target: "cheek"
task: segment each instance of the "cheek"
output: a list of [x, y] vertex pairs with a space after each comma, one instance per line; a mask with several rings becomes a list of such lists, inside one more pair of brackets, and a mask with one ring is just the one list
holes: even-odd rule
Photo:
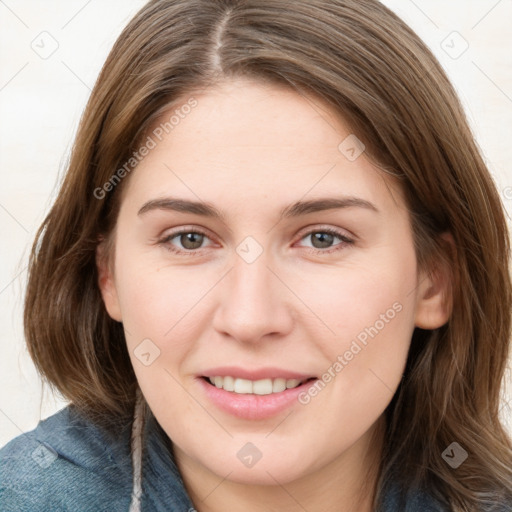
[[[321, 439], [331, 439], [333, 447], [342, 449], [352, 443], [380, 417], [392, 398], [400, 382], [405, 366], [411, 338], [414, 328], [414, 288], [416, 280], [415, 258], [412, 252], [398, 257], [381, 255], [373, 264], [330, 273], [329, 278], [312, 281], [316, 283], [309, 296], [311, 309], [323, 313], [322, 319], [335, 333], [322, 329], [323, 336], [319, 336], [312, 323], [308, 338], [316, 341], [317, 348], [322, 352], [324, 367], [318, 383], [298, 398], [303, 408], [302, 413], [312, 418], [326, 418], [321, 427], [315, 427], [322, 433], [312, 441], [315, 446], [309, 448], [320, 451], [323, 445]], [[320, 285], [325, 285], [329, 291], [323, 295], [322, 300], [317, 299]]]
[[[183, 370], [184, 364], [194, 347], [192, 340], [197, 338], [198, 330], [202, 328], [201, 320], [194, 313], [194, 306], [200, 302], [207, 289], [208, 275], [199, 280], [193, 278], [191, 268], [176, 268], [162, 267], [152, 263], [147, 257], [118, 257], [116, 277], [127, 347], [139, 385], [150, 407], [159, 419], [172, 418], [178, 415], [187, 415], [193, 407], [181, 384], [184, 380]], [[179, 422], [168, 421], [173, 424], [173, 434], [178, 435], [186, 426]]]
[[[389, 339], [395, 343], [408, 345], [414, 322], [415, 294], [413, 293], [416, 285], [416, 260], [413, 248], [404, 247], [399, 250], [391, 247], [383, 247], [352, 262], [347, 257], [347, 263], [337, 268], [328, 267], [324, 268], [318, 267], [304, 280], [296, 283], [295, 291], [317, 316], [309, 322], [312, 338], [318, 340], [325, 352], [333, 358], [349, 349], [354, 339], [363, 347], [369, 346], [369, 340], [380, 339], [379, 344], [383, 349]], [[288, 280], [293, 280], [293, 275], [289, 273]], [[323, 336], [318, 336], [319, 328]]]
[[178, 267], [173, 269], [162, 265], [162, 259], [156, 262], [142, 254], [141, 257], [120, 257], [117, 262], [116, 273], [116, 285], [125, 328], [130, 332], [161, 341], [170, 336], [175, 329], [179, 329], [186, 318], [205, 293], [205, 287], [208, 281], [204, 271], [202, 271], [202, 279], [197, 279], [198, 269], [194, 270], [190, 267]]
[[[325, 393], [333, 393], [333, 403], [345, 404], [338, 411], [342, 417], [347, 409], [355, 413], [354, 418], [365, 411], [370, 415], [380, 412], [390, 399], [400, 381], [405, 365], [414, 327], [416, 271], [416, 262], [414, 250], [405, 248], [399, 253], [395, 250], [384, 250], [367, 261], [323, 275], [319, 274], [309, 282], [314, 284], [305, 300], [314, 312], [318, 312], [323, 325], [321, 329], [322, 335], [318, 334], [318, 320], [309, 325], [309, 338], [316, 341], [316, 345], [322, 353], [325, 366], [318, 389], [304, 397], [303, 404], [308, 403], [325, 388], [331, 389]], [[368, 405], [363, 410], [360, 406], [361, 402]]]

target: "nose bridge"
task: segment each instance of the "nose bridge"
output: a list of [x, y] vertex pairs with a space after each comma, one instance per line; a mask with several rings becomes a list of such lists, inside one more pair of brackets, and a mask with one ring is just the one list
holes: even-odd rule
[[[266, 295], [270, 295], [271, 280], [272, 274], [269, 269], [269, 259], [267, 254], [263, 254], [254, 261], [248, 262], [239, 256], [235, 261], [232, 276], [232, 293], [240, 299], [238, 300], [252, 302]], [[257, 305], [253, 303], [253, 309]]]
[[269, 268], [272, 264], [269, 252], [264, 250], [254, 259], [244, 257], [244, 247], [243, 243], [237, 249], [232, 270], [226, 277], [223, 286], [222, 302], [216, 315], [215, 322], [215, 329], [230, 335], [240, 341], [250, 342], [259, 340], [267, 334], [282, 334], [291, 328], [291, 316], [284, 286]]

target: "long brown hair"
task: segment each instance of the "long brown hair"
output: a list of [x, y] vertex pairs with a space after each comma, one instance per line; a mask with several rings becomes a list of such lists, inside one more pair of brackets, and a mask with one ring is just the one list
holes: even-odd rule
[[[403, 489], [423, 487], [454, 511], [489, 511], [498, 498], [512, 495], [512, 443], [499, 420], [500, 388], [510, 349], [511, 281], [509, 271], [509, 239], [501, 201], [471, 133], [456, 94], [433, 54], [404, 22], [375, 0], [152, 0], [135, 16], [115, 43], [94, 88], [80, 124], [69, 167], [56, 202], [38, 232], [31, 255], [24, 318], [25, 332], [30, 353], [43, 377], [88, 416], [105, 424], [127, 419], [132, 413], [137, 383], [126, 348], [122, 325], [109, 318], [99, 293], [95, 254], [99, 240], [109, 237], [115, 224], [122, 189], [137, 161], [131, 161], [150, 128], [169, 105], [190, 99], [193, 92], [230, 78], [245, 77], [287, 86], [307, 97], [324, 99], [366, 145], [366, 154], [401, 182], [410, 211], [419, 266], [434, 273], [440, 257], [451, 264], [453, 312], [447, 325], [432, 331], [415, 329], [403, 380], [386, 412], [386, 438], [374, 504], [379, 504], [384, 487], [393, 480]], [[449, 466], [441, 454], [455, 441], [470, 455], [456, 470]], [[451, 232], [455, 250], [450, 251], [440, 234]]]

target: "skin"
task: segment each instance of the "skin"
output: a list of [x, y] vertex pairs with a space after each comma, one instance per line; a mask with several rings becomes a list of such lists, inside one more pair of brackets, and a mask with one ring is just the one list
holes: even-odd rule
[[[319, 100], [303, 97], [288, 89], [237, 79], [195, 95], [198, 105], [142, 160], [125, 185], [114, 237], [114, 251], [106, 255], [101, 244], [98, 250], [101, 292], [110, 317], [124, 324], [128, 348], [141, 389], [154, 415], [173, 442], [176, 460], [197, 510], [207, 512], [231, 510], [330, 511], [370, 511], [384, 412], [401, 380], [414, 327], [433, 329], [445, 324], [450, 313], [443, 299], [446, 280], [439, 272], [434, 279], [418, 270], [409, 217], [400, 188], [362, 155], [351, 162], [337, 147], [352, 131]], [[320, 376], [350, 347], [357, 335], [377, 321], [394, 303], [402, 308], [306, 406], [297, 402], [284, 412], [265, 420], [242, 420], [218, 409], [203, 394], [197, 378], [208, 367], [231, 365], [253, 368], [272, 366]], [[379, 212], [356, 206], [320, 211], [278, 220], [281, 209], [298, 201], [350, 195], [371, 202]], [[138, 213], [145, 202], [169, 196], [210, 203], [225, 214], [223, 220], [161, 209]], [[264, 251], [253, 263], [247, 263], [235, 250], [248, 235], [254, 238]], [[148, 367], [140, 363], [133, 350], [148, 337], [161, 353]], [[183, 236], [168, 237], [180, 228], [205, 231], [207, 235], [187, 254], [172, 253], [170, 247], [185, 251], [191, 246]], [[240, 462], [236, 453], [249, 441], [263, 454], [261, 460], [249, 469]], [[330, 244], [316, 245], [312, 233], [323, 233], [322, 228], [334, 228], [353, 241], [349, 244], [334, 236]]]

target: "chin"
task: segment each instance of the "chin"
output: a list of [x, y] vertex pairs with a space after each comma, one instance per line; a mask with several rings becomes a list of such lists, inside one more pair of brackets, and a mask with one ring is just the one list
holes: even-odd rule
[[233, 467], [230, 468], [231, 472], [227, 471], [227, 466], [220, 466], [215, 473], [229, 481], [240, 484], [247, 485], [257, 485], [266, 486], [285, 485], [299, 479], [304, 476], [306, 476], [306, 472], [305, 468], [291, 468], [289, 464], [269, 461], [265, 465], [261, 459], [253, 468]]
[[[248, 485], [267, 485], [274, 486], [278, 484], [284, 485], [302, 478], [319, 469], [322, 464], [322, 458], [316, 456], [316, 460], [308, 460], [308, 454], [296, 449], [291, 445], [284, 451], [282, 444], [278, 443], [274, 446], [267, 441], [266, 446], [254, 439], [254, 444], [246, 438], [241, 439], [237, 437], [235, 441], [211, 451], [209, 456], [205, 459], [205, 452], [196, 455], [196, 460], [209, 471], [220, 477], [232, 482]], [[261, 446], [261, 452], [256, 446]]]

